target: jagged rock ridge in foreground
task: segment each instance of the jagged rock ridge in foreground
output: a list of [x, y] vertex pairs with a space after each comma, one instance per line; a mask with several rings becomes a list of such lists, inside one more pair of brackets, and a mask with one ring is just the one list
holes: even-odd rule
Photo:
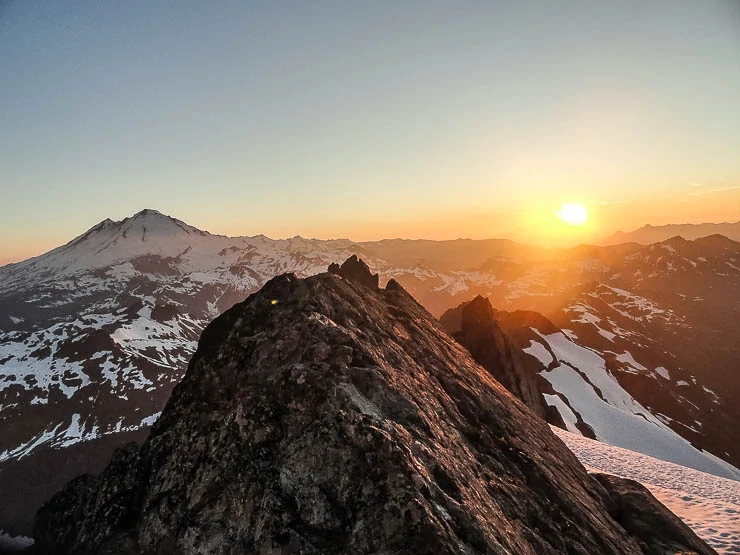
[[120, 449], [101, 476], [77, 478], [40, 510], [34, 534], [39, 552], [76, 553], [304, 553], [428, 553], [605, 554], [672, 553], [683, 550], [711, 553], [691, 532], [650, 513], [680, 538], [656, 541], [652, 531], [633, 525], [634, 538], [615, 519], [620, 513], [614, 497], [592, 478], [548, 428], [476, 363], [402, 287], [392, 280], [384, 290], [330, 273], [301, 280], [287, 273], [268, 282], [262, 290], [226, 312], [206, 328], [187, 371], [143, 446]]

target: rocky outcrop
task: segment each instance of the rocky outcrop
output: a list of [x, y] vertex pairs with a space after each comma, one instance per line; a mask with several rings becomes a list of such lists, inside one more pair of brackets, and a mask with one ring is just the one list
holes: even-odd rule
[[646, 552], [680, 553], [689, 552], [704, 555], [717, 554], [708, 546], [683, 522], [665, 507], [641, 484], [635, 481], [607, 474], [592, 474], [604, 486], [613, 501], [610, 512], [615, 519], [635, 538]]
[[383, 290], [368, 284], [366, 279], [328, 273], [305, 279], [286, 274], [270, 280], [262, 289], [215, 320], [205, 329], [186, 373], [142, 447], [130, 446], [118, 452], [106, 470], [97, 477], [85, 476], [72, 482], [39, 511], [35, 529], [37, 548], [41, 553], [222, 554], [440, 554], [444, 553], [591, 554], [667, 553], [631, 538], [612, 515], [614, 502], [601, 484], [591, 477], [547, 426], [471, 359], [466, 350], [445, 333], [438, 322], [393, 281]]
[[355, 255], [351, 255], [341, 266], [333, 262], [329, 267], [329, 272], [357, 282], [372, 288], [377, 288], [379, 285], [379, 278], [378, 274], [372, 274], [368, 265], [362, 260]]
[[454, 309], [448, 310], [440, 319], [441, 324], [455, 339], [469, 351], [475, 361], [485, 368], [508, 390], [528, 406], [534, 413], [542, 418], [547, 419], [547, 406], [542, 396], [541, 385], [548, 385], [538, 374], [540, 368], [535, 365], [530, 367], [530, 362], [521, 350], [512, 344], [497, 322], [496, 313], [488, 299], [478, 296], [471, 301], [464, 303]]

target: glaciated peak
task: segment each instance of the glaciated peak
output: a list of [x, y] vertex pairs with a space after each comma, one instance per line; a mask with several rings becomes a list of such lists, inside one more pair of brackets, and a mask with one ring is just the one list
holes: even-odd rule
[[144, 242], [151, 239], [155, 236], [164, 236], [181, 234], [206, 236], [211, 235], [206, 232], [202, 231], [179, 220], [152, 209], [144, 209], [131, 216], [120, 221], [113, 221], [109, 217], [97, 224], [81, 235], [71, 241], [66, 247], [74, 246], [83, 243], [88, 244], [92, 241], [98, 241], [105, 237], [114, 243], [131, 238], [137, 238]]
[[[207, 233], [187, 224], [184, 222], [153, 209], [145, 209], [120, 222], [125, 229], [134, 229], [143, 231], [146, 229], [149, 233], [166, 234], [177, 234], [182, 232], [195, 235], [208, 235]], [[142, 240], [146, 241], [145, 233]]]
[[19, 268], [25, 268], [55, 276], [68, 275], [83, 270], [108, 267], [144, 256], [175, 258], [216, 237], [153, 209], [146, 209], [120, 221], [114, 221], [108, 218], [100, 222], [65, 245], [21, 264]]
[[170, 217], [154, 209], [146, 208], [134, 214], [131, 218], [133, 219], [151, 217], [159, 217], [168, 218]]

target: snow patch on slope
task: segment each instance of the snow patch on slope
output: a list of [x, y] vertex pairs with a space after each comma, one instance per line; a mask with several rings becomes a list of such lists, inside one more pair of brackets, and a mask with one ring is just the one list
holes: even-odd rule
[[656, 498], [685, 522], [700, 537], [719, 553], [740, 553], [740, 482], [719, 477], [621, 448], [605, 444], [555, 427], [550, 427], [589, 470], [603, 472], [638, 481], [647, 487]]
[[67, 427], [59, 430], [66, 423], [62, 422], [57, 424], [52, 428], [44, 430], [41, 434], [29, 441], [15, 448], [0, 452], [0, 462], [8, 460], [20, 460], [42, 445], [46, 445], [55, 448], [61, 448], [68, 447], [77, 443], [89, 441], [105, 436], [122, 432], [129, 432], [153, 425], [161, 414], [160, 412], [144, 417], [137, 424], [122, 426], [123, 418], [114, 425], [108, 426], [102, 431], [97, 424], [89, 425], [78, 412], [72, 415], [71, 421]]
[[552, 364], [554, 360], [552, 354], [540, 343], [535, 341], [531, 341], [529, 346], [522, 350], [526, 353], [534, 357], [540, 361], [546, 369]]
[[620, 361], [635, 370], [647, 371], [646, 367], [635, 360], [633, 356], [630, 352], [626, 351], [625, 353], [620, 354], [616, 356], [616, 360]]
[[664, 379], [668, 380], [672, 379], [670, 377], [669, 371], [665, 368], [660, 366], [655, 368], [655, 372]]
[[557, 395], [543, 394], [545, 401], [548, 406], [553, 406], [557, 409], [563, 420], [567, 430], [573, 433], [580, 434], [580, 430], [576, 427], [577, 418], [568, 405]]
[[[740, 480], [740, 470], [725, 462], [699, 451], [633, 398], [606, 368], [605, 360], [596, 352], [571, 342], [562, 332], [545, 336], [540, 334], [541, 338], [548, 343], [560, 363], [556, 368], [540, 373], [550, 383], [555, 391], [567, 399], [568, 403], [592, 429], [597, 439], [607, 443], [649, 455], [664, 460], [727, 478]], [[551, 395], [545, 399], [548, 404], [557, 408], [564, 420], [572, 418], [568, 413], [561, 410], [562, 402], [554, 403]]]
[[32, 538], [21, 536], [11, 536], [0, 529], [0, 552], [20, 552], [34, 544], [34, 540]]

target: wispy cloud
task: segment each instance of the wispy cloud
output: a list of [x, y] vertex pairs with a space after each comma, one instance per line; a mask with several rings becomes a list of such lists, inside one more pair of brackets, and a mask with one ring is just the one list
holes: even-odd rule
[[710, 187], [702, 188], [702, 190], [693, 191], [689, 194], [692, 196], [699, 196], [708, 194], [728, 192], [735, 191], [740, 191], [740, 186], [730, 186], [728, 187]]

